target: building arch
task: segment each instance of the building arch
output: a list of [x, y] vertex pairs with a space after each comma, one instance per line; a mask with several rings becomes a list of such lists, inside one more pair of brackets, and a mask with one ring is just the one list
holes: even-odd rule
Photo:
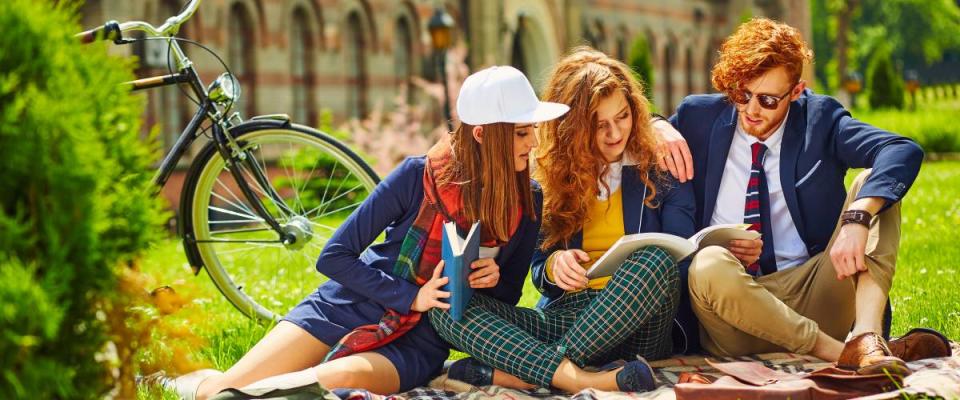
[[662, 51], [663, 52], [661, 81], [663, 82], [663, 96], [661, 104], [663, 111], [667, 114], [672, 113], [677, 101], [675, 93], [675, 89], [679, 86], [679, 77], [675, 71], [679, 55], [679, 47], [677, 37], [671, 32], [667, 32], [663, 46]]
[[530, 1], [507, 0], [504, 6], [504, 14], [506, 19], [507, 31], [510, 34], [505, 54], [512, 65], [519, 65], [537, 91], [542, 87], [554, 63], [559, 59], [560, 47], [558, 40], [557, 29], [551, 16], [550, 9], [543, 0]]
[[243, 0], [232, 1], [227, 10], [227, 35], [226, 39], [227, 55], [227, 63], [238, 80], [242, 89], [242, 94], [238, 103], [247, 117], [256, 116], [257, 76], [257, 50], [260, 42], [258, 39], [260, 31], [256, 27], [256, 11], [251, 1]]
[[290, 64], [290, 84], [292, 100], [292, 112], [294, 121], [308, 125], [315, 125], [318, 121], [317, 107], [315, 99], [316, 69], [316, 51], [319, 47], [316, 43], [316, 25], [311, 23], [315, 19], [310, 11], [302, 5], [297, 5], [290, 12], [288, 27]]
[[323, 51], [327, 49], [327, 44], [325, 39], [326, 25], [322, 8], [319, 0], [290, 0], [287, 5], [278, 26], [283, 27], [290, 27], [293, 22], [294, 16], [297, 12], [302, 12], [306, 17], [306, 26], [310, 31], [311, 37], [310, 39], [315, 51]]
[[368, 65], [368, 50], [371, 38], [365, 34], [362, 11], [354, 10], [346, 14], [343, 41], [343, 58], [346, 63], [347, 105], [347, 117], [361, 119], [366, 117], [368, 109], [368, 94], [369, 86]]

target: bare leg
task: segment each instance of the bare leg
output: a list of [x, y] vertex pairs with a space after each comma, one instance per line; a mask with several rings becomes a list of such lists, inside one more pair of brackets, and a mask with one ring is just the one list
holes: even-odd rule
[[351, 355], [321, 364], [314, 368], [317, 380], [322, 386], [329, 389], [340, 388], [356, 388], [365, 389], [378, 394], [392, 394], [398, 392], [400, 387], [400, 381], [399, 374], [395, 366], [384, 356], [378, 353], [367, 352]]
[[513, 389], [526, 390], [532, 389], [537, 387], [537, 385], [528, 383], [517, 377], [499, 369], [495, 369], [493, 376], [493, 384], [504, 387]]
[[201, 383], [197, 391], [197, 399], [205, 399], [227, 388], [239, 388], [268, 377], [306, 369], [320, 363], [331, 348], [317, 339], [309, 333], [296, 325], [286, 321], [281, 321], [234, 365], [223, 374], [208, 378]]
[[882, 320], [887, 298], [886, 292], [878, 285], [869, 272], [861, 272], [854, 278], [856, 283], [856, 319], [852, 334], [854, 336], [868, 332], [882, 334]]
[[813, 348], [810, 352], [811, 355], [826, 361], [835, 362], [839, 357], [844, 345], [843, 343], [833, 338], [822, 331], [818, 330], [817, 333], [817, 338]]
[[585, 371], [566, 358], [562, 360], [555, 373], [552, 380], [552, 385], [569, 393], [576, 393], [584, 389], [589, 388], [605, 391], [620, 391], [616, 381], [616, 376], [620, 369], [600, 372], [589, 372]]

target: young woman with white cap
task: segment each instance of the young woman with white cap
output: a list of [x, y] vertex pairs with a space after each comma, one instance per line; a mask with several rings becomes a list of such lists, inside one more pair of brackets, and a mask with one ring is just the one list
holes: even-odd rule
[[[440, 289], [448, 279], [441, 277], [441, 235], [443, 223], [454, 220], [462, 229], [479, 219], [481, 228], [481, 258], [474, 265], [468, 280], [477, 293], [510, 304], [518, 303], [538, 234], [541, 198], [529, 176], [529, 153], [537, 145], [534, 124], [559, 117], [569, 109], [565, 105], [539, 101], [524, 75], [512, 67], [490, 67], [466, 78], [456, 105], [462, 125], [432, 147], [425, 156], [408, 158], [377, 186], [371, 195], [334, 233], [317, 261], [317, 270], [331, 279], [297, 306], [227, 372], [201, 370], [172, 381], [184, 398], [206, 398], [228, 388], [263, 386], [320, 385], [328, 389], [360, 388], [384, 394], [408, 390], [425, 384], [441, 370], [450, 346], [436, 334], [425, 312], [450, 307], [442, 300], [450, 295]], [[385, 241], [373, 243], [383, 233]]]
[[[475, 296], [460, 323], [452, 323], [440, 313], [430, 312], [436, 330], [452, 344], [474, 357], [453, 363], [448, 376], [478, 385], [495, 384], [524, 388], [524, 383], [556, 387], [573, 393], [586, 388], [626, 391], [647, 391], [656, 388], [652, 370], [644, 360], [668, 357], [673, 350], [671, 335], [680, 294], [678, 266], [664, 250], [651, 246], [637, 251], [625, 260], [612, 276], [588, 279], [585, 270], [623, 235], [644, 232], [664, 232], [687, 238], [694, 233], [694, 199], [691, 185], [680, 184], [658, 170], [655, 161], [655, 141], [646, 122], [650, 119], [642, 89], [625, 64], [589, 48], [576, 49], [556, 65], [544, 93], [547, 100], [568, 104], [572, 110], [562, 117], [542, 124], [538, 133], [544, 144], [538, 151], [535, 175], [543, 185], [544, 205], [540, 237], [532, 265], [534, 285], [544, 294], [540, 311], [514, 307], [485, 296]], [[584, 372], [584, 366], [603, 366], [600, 372]], [[617, 360], [628, 360], [622, 368], [618, 368]]]

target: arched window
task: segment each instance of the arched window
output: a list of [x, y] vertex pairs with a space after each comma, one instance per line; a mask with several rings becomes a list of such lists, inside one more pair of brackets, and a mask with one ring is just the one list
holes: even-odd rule
[[674, 105], [673, 91], [674, 89], [673, 82], [673, 75], [672, 70], [674, 66], [676, 57], [676, 45], [673, 38], [668, 38], [667, 44], [664, 48], [663, 69], [664, 100], [663, 104], [665, 113], [668, 114], [672, 113]]
[[693, 51], [691, 46], [687, 46], [685, 54], [685, 68], [686, 94], [693, 94], [695, 91], [694, 85], [693, 58]]
[[347, 18], [347, 25], [345, 55], [348, 65], [347, 73], [348, 79], [348, 106], [347, 115], [356, 118], [364, 118], [367, 114], [367, 97], [368, 79], [366, 69], [366, 41], [362, 31], [364, 25], [359, 14], [355, 11], [349, 14]]
[[[189, 117], [186, 107], [187, 100], [183, 92], [187, 88], [170, 85], [158, 89], [160, 100], [157, 109], [157, 120], [161, 126], [162, 144], [166, 150], [171, 148], [184, 127]], [[155, 74], [167, 74], [168, 64], [176, 73], [176, 65], [172, 59], [167, 60], [168, 48], [166, 41], [153, 40], [144, 43], [157, 48], [158, 53], [162, 55], [162, 64]], [[158, 4], [158, 20], [162, 21], [177, 14], [181, 9], [175, 0], [164, 0]], [[182, 37], [187, 37], [187, 24], [183, 24], [177, 36]], [[182, 49], [187, 46], [180, 45]]]
[[293, 13], [290, 29], [290, 48], [291, 64], [290, 68], [292, 80], [292, 94], [293, 118], [296, 122], [308, 125], [317, 125], [314, 99], [314, 87], [315, 83], [314, 72], [314, 44], [312, 33], [309, 27], [307, 14], [302, 7], [297, 7]]
[[628, 57], [627, 42], [628, 33], [625, 27], [619, 27], [617, 35], [615, 45], [615, 57], [622, 61], [626, 61], [627, 57]]
[[705, 78], [704, 93], [714, 92], [715, 90], [712, 83], [712, 71], [717, 55], [717, 51], [719, 43], [713, 39], [711, 39], [706, 42], [706, 53], [704, 57], [704, 72]]
[[526, 17], [522, 16], [518, 18], [516, 31], [513, 38], [511, 60], [511, 65], [525, 74], [529, 76], [528, 74], [526, 62], [526, 56], [523, 44], [526, 33]]
[[230, 10], [230, 18], [228, 22], [228, 62], [231, 69], [240, 83], [242, 90], [242, 94], [239, 104], [247, 118], [256, 115], [256, 103], [257, 87], [255, 56], [254, 52], [255, 46], [254, 34], [255, 26], [249, 11], [240, 3], [234, 3]]
[[394, 48], [395, 70], [396, 83], [399, 91], [403, 94], [405, 102], [408, 104], [412, 103], [413, 97], [412, 89], [413, 57], [413, 43], [410, 25], [407, 17], [401, 17], [397, 20], [396, 29], [396, 45]]

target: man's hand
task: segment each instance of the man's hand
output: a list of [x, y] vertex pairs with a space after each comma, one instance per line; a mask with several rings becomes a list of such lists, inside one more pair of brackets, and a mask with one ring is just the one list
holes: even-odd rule
[[474, 261], [471, 265], [471, 267], [474, 271], [470, 273], [468, 279], [471, 287], [476, 289], [493, 287], [497, 285], [500, 276], [499, 267], [492, 258], [481, 258]]
[[656, 119], [652, 124], [655, 135], [658, 138], [659, 152], [658, 162], [661, 169], [669, 170], [672, 176], [681, 182], [685, 182], [693, 178], [694, 174], [692, 157], [687, 143], [681, 134], [667, 121], [660, 119]]
[[580, 263], [590, 261], [588, 254], [579, 249], [558, 250], [553, 257], [552, 272], [554, 280], [558, 287], [566, 291], [576, 290], [585, 288], [589, 281], [586, 275], [586, 271]]
[[745, 266], [751, 265], [759, 260], [762, 250], [763, 242], [760, 238], [752, 240], [731, 240], [728, 244], [728, 250]]
[[434, 307], [446, 310], [450, 308], [450, 305], [439, 300], [450, 297], [450, 293], [439, 289], [448, 282], [448, 277], [440, 277], [445, 263], [442, 260], [436, 267], [430, 280], [425, 283], [419, 290], [413, 302], [410, 307], [412, 311], [425, 312]]
[[867, 270], [865, 262], [865, 252], [867, 239], [869, 231], [867, 227], [856, 223], [848, 223], [841, 227], [837, 237], [834, 242], [830, 252], [830, 257], [834, 268], [837, 274], [837, 279], [841, 280]]

